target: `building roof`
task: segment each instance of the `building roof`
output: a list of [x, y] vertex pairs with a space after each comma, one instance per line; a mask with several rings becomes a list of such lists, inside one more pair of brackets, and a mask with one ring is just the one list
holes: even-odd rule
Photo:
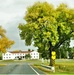
[[17, 51], [8, 51], [11, 53], [29, 53], [34, 51], [23, 51], [19, 50]]

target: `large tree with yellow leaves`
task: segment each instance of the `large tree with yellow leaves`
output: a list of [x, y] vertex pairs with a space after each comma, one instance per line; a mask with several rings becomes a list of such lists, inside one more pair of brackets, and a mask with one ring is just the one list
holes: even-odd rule
[[5, 53], [7, 51], [5, 50], [12, 47], [10, 46], [14, 44], [14, 41], [8, 39], [5, 34], [6, 32], [6, 30], [1, 27], [3, 26], [0, 26], [0, 52]]
[[69, 8], [66, 4], [61, 4], [56, 8], [54, 8], [54, 6], [50, 4], [46, 3], [48, 2], [44, 2], [42, 3], [38, 2], [36, 3], [32, 6], [28, 8], [26, 14], [24, 18], [26, 20], [26, 24], [21, 24], [20, 23], [19, 28], [21, 31], [20, 35], [22, 40], [25, 40], [26, 44], [27, 45], [31, 45], [31, 44], [34, 40], [34, 46], [38, 47], [39, 51], [41, 52], [45, 50], [49, 50], [48, 52], [50, 53], [48, 53], [50, 56], [50, 65], [53, 66], [52, 60], [53, 60], [51, 56], [52, 56], [51, 52], [57, 50], [57, 48], [59, 48], [65, 41], [69, 40], [74, 37], [74, 9]]

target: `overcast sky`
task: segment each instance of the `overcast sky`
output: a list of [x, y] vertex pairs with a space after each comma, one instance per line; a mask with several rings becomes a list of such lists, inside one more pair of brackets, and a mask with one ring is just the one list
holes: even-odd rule
[[[6, 34], [8, 38], [15, 41], [15, 43], [10, 50], [15, 50], [19, 49], [22, 50], [26, 50], [31, 49], [35, 50], [38, 49], [32, 46], [34, 45], [29, 46], [25, 46], [25, 45], [24, 41], [21, 40], [19, 35], [19, 31], [17, 27], [18, 27], [19, 23], [25, 23], [25, 20], [23, 18], [25, 14], [25, 11], [27, 11], [27, 7], [32, 5], [35, 3], [33, 2], [42, 1], [48, 1], [46, 2], [51, 3], [56, 7], [61, 3], [66, 3], [70, 8], [74, 8], [74, 0], [0, 0], [0, 25], [4, 28], [6, 29], [7, 33]], [[71, 44], [71, 46], [74, 46], [74, 41], [72, 41]]]

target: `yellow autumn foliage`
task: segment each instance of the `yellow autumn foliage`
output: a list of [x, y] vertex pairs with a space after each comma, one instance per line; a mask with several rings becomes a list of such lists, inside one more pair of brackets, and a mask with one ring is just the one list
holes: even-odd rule
[[14, 41], [12, 41], [4, 37], [5, 38], [1, 38], [0, 41], [0, 51], [4, 53], [5, 51], [6, 53], [6, 49], [10, 48], [13, 43], [14, 45]]
[[6, 53], [5, 52], [7, 51], [5, 50], [12, 47], [10, 46], [14, 44], [14, 41], [10, 40], [5, 36], [5, 31], [6, 33], [5, 29], [3, 29], [0, 25], [0, 52]]

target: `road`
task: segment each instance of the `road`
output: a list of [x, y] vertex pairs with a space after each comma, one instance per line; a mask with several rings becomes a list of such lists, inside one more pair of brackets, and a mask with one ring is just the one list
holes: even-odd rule
[[38, 69], [33, 67], [28, 63], [12, 63], [14, 64], [9, 64], [5, 66], [1, 67], [0, 68], [0, 74], [11, 75], [11, 74], [15, 74], [22, 75], [20, 74], [29, 75], [45, 75], [42, 71]]

